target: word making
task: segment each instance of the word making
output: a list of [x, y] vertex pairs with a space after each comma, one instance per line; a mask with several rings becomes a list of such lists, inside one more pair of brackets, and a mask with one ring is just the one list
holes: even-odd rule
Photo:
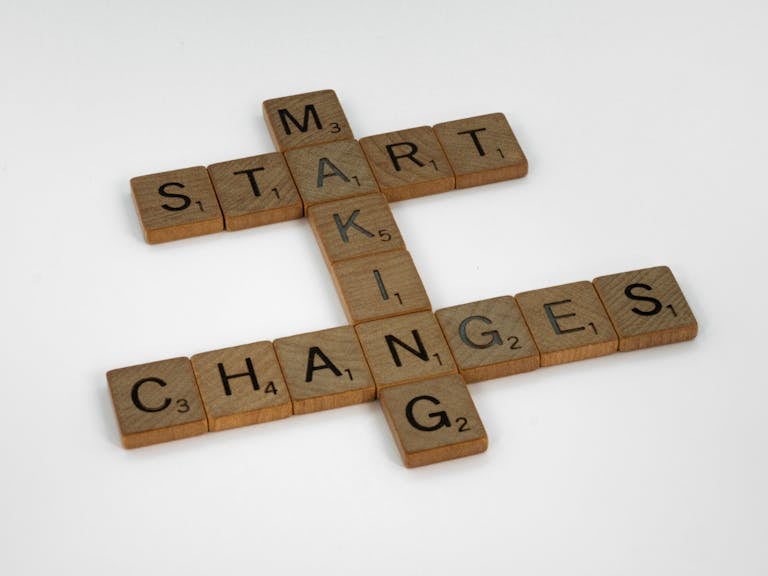
[[389, 206], [389, 202], [523, 177], [529, 169], [526, 158], [503, 113], [495, 113], [355, 139], [335, 91], [325, 90], [264, 101], [263, 114], [277, 152], [214, 164], [132, 178], [131, 190], [147, 243], [158, 243], [226, 230], [238, 230], [307, 216], [348, 317], [349, 325], [112, 370], [106, 375], [124, 447], [133, 448], [378, 399], [406, 467], [413, 467], [480, 453], [487, 449], [487, 435], [466, 384], [588, 358], [688, 340], [696, 337], [697, 323], [670, 268], [660, 266], [462, 304], [433, 312], [429, 298]]

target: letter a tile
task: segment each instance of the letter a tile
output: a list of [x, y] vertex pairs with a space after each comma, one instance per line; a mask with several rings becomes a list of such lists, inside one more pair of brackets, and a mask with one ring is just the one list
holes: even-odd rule
[[408, 467], [415, 467], [481, 453], [487, 449], [488, 441], [485, 430], [466, 386], [460, 376], [452, 375], [444, 377], [388, 388], [380, 392], [380, 403], [404, 463]]
[[211, 432], [265, 422], [287, 417], [292, 414], [292, 402], [271, 342], [265, 341], [196, 354], [191, 358], [207, 415]]
[[135, 206], [141, 222], [146, 241], [151, 244], [164, 242], [222, 231], [224, 226], [221, 210], [207, 171], [204, 167], [201, 166], [136, 177], [130, 180]]
[[697, 322], [674, 276], [668, 267], [662, 266], [600, 277], [592, 281], [611, 319], [619, 337], [619, 350], [627, 351], [693, 339], [697, 334]]
[[279, 151], [284, 152], [296, 148], [343, 140], [353, 140], [353, 134], [336, 94], [333, 90], [324, 90], [266, 100], [263, 104], [264, 118], [275, 146]]
[[456, 188], [464, 188], [522, 177], [527, 174], [528, 168], [527, 160], [514, 135], [504, 115], [500, 113], [486, 115], [438, 124], [434, 126], [434, 130], [445, 151], [456, 178]]
[[606, 355], [617, 351], [618, 338], [604, 308], [591, 283], [586, 281], [519, 293], [515, 297], [540, 352], [542, 367]]
[[361, 348], [353, 328], [349, 326], [335, 328], [278, 339], [274, 344], [293, 402], [295, 415], [340, 407], [375, 400], [376, 389]]
[[181, 357], [112, 370], [107, 373], [107, 379], [123, 442], [124, 448], [135, 448], [201, 434], [208, 431], [206, 418], [190, 362], [188, 358]]

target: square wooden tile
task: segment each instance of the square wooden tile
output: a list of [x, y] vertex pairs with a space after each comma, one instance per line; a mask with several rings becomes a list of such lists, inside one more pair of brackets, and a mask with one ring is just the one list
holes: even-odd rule
[[221, 349], [197, 354], [192, 357], [192, 362], [211, 431], [216, 431], [265, 422], [287, 417], [292, 414], [292, 405], [290, 396], [271, 342], [263, 341], [254, 343]]
[[354, 140], [345, 141], [306, 147], [286, 152], [285, 158], [306, 208], [315, 204], [377, 192], [379, 189], [366, 159], [358, 142]]
[[444, 377], [388, 388], [380, 392], [380, 403], [404, 463], [409, 468], [481, 453], [487, 449], [488, 440], [484, 427], [465, 384], [459, 375], [452, 375]]
[[180, 357], [112, 370], [106, 375], [124, 446], [129, 449], [202, 434], [209, 430], [190, 361], [184, 357]]
[[422, 312], [359, 324], [355, 328], [379, 392], [386, 387], [439, 376], [456, 373], [456, 367], [448, 345], [435, 317], [431, 312]]
[[282, 152], [296, 148], [341, 140], [353, 140], [353, 134], [336, 94], [332, 89], [317, 91], [272, 99], [264, 101], [263, 106], [264, 118], [276, 148]]
[[519, 293], [515, 297], [541, 354], [541, 366], [549, 366], [609, 354], [617, 351], [618, 338], [604, 308], [591, 283], [586, 281]]
[[593, 283], [611, 319], [619, 337], [619, 350], [626, 351], [694, 339], [698, 332], [697, 322], [671, 270], [666, 265], [605, 276], [596, 278]]
[[360, 322], [423, 310], [430, 310], [431, 306], [425, 289], [409, 253], [401, 250], [338, 262], [331, 267], [333, 279], [349, 322], [355, 324]]
[[442, 309], [435, 312], [461, 374], [466, 382], [475, 382], [530, 371], [538, 368], [540, 363], [538, 350], [516, 302], [511, 296], [503, 296]]
[[146, 241], [151, 244], [175, 240], [222, 231], [224, 226], [222, 214], [212, 185], [205, 167], [199, 166], [132, 178], [130, 182], [135, 206], [139, 216]]
[[309, 209], [308, 218], [326, 261], [329, 265], [333, 263], [361, 256], [404, 249], [405, 245], [388, 203], [382, 194], [371, 194], [363, 196], [316, 205]]
[[354, 329], [350, 325], [277, 339], [274, 344], [293, 402], [295, 415], [329, 409], [375, 400], [376, 389]]
[[218, 163], [208, 166], [208, 171], [224, 215], [226, 230], [239, 230], [303, 217], [303, 205], [283, 156], [279, 153], [270, 153], [257, 156]]
[[442, 123], [435, 125], [434, 130], [447, 156], [456, 178], [456, 188], [464, 188], [522, 177], [526, 175], [528, 170], [527, 160], [504, 115], [499, 112], [481, 116]]
[[372, 169], [381, 190], [390, 201], [402, 200], [451, 190], [455, 188], [454, 176], [447, 159], [432, 129], [426, 126], [362, 138], [360, 143]]

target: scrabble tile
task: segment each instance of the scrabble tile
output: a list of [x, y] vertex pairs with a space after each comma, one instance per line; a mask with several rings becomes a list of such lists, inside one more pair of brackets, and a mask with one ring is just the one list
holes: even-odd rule
[[142, 176], [130, 180], [135, 207], [139, 215], [146, 241], [152, 244], [207, 234], [223, 230], [223, 220], [220, 208], [206, 169], [201, 166]]
[[355, 324], [360, 322], [422, 310], [430, 310], [431, 306], [425, 289], [409, 253], [403, 250], [378, 254], [339, 262], [331, 266], [331, 273], [349, 322]]
[[454, 175], [442, 149], [431, 127], [420, 127], [367, 137], [359, 140], [381, 190], [390, 201], [402, 200], [452, 190], [455, 186]]
[[442, 329], [461, 374], [468, 383], [511, 375], [533, 370], [539, 367], [539, 353], [515, 300], [508, 295], [438, 310], [435, 314]]
[[363, 196], [313, 206], [309, 209], [308, 218], [322, 251], [325, 260], [329, 264], [356, 257], [391, 251], [405, 249], [405, 244], [386, 200], [382, 194], [371, 194]]
[[619, 336], [619, 350], [627, 351], [693, 339], [697, 334], [697, 322], [671, 270], [666, 265], [605, 276], [597, 278], [593, 281], [595, 287]]
[[487, 449], [488, 441], [484, 427], [465, 384], [459, 375], [452, 375], [444, 377], [388, 388], [380, 392], [380, 403], [404, 463], [408, 467], [420, 466], [480, 453]]
[[584, 281], [520, 293], [515, 297], [541, 354], [541, 366], [548, 366], [610, 354], [617, 351], [618, 341], [617, 336], [601, 302], [590, 282]]
[[334, 408], [375, 400], [376, 388], [353, 327], [344, 326], [325, 330], [277, 339], [274, 344], [293, 402], [295, 415]]
[[303, 217], [303, 205], [282, 154], [278, 153], [270, 153], [257, 156], [213, 164], [207, 168], [223, 213], [227, 230], [239, 230]]
[[301, 148], [286, 152], [285, 158], [306, 208], [315, 204], [380, 191], [358, 141], [351, 140]]
[[504, 115], [499, 113], [436, 124], [434, 130], [443, 148], [455, 175], [457, 188], [464, 188], [522, 177], [526, 175], [528, 168], [527, 160], [514, 135]]
[[192, 362], [211, 431], [216, 431], [265, 422], [287, 417], [292, 414], [292, 405], [290, 396], [271, 342], [263, 341], [254, 343], [221, 349], [197, 354], [192, 357]]
[[267, 100], [263, 103], [264, 118], [275, 146], [279, 151], [284, 152], [295, 148], [342, 140], [350, 140], [354, 137], [338, 98], [333, 90], [323, 90]]
[[456, 367], [447, 343], [434, 315], [430, 312], [421, 312], [359, 324], [355, 328], [379, 392], [386, 387], [439, 376], [456, 373]]
[[202, 434], [208, 431], [206, 418], [190, 362], [188, 358], [181, 357], [112, 370], [106, 373], [124, 447], [135, 448]]

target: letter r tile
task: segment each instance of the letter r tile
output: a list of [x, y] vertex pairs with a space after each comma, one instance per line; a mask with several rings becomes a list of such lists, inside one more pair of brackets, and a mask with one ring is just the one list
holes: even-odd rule
[[107, 371], [107, 379], [122, 438], [123, 445], [127, 448], [135, 448], [201, 434], [209, 430], [189, 358], [180, 357]]
[[265, 422], [287, 417], [292, 414], [292, 402], [271, 342], [263, 341], [255, 343], [226, 348], [197, 354], [192, 357], [192, 362], [207, 415], [211, 432]]
[[586, 281], [519, 293], [515, 297], [540, 352], [542, 367], [610, 354], [617, 351], [618, 339], [610, 320], [592, 284]]
[[596, 278], [593, 282], [619, 336], [619, 350], [627, 351], [693, 339], [698, 334], [697, 322], [671, 270], [663, 266], [627, 272]]
[[380, 404], [406, 467], [415, 467], [481, 453], [487, 449], [488, 440], [484, 427], [465, 384], [459, 375], [452, 375], [389, 388], [380, 392]]

